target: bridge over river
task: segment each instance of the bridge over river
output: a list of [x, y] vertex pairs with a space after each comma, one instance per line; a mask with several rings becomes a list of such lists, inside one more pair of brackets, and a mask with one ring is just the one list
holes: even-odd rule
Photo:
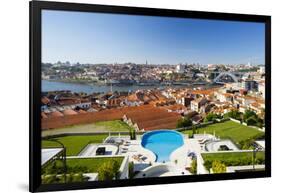
[[229, 78], [232, 82], [237, 82], [242, 78], [249, 75], [247, 74], [249, 73], [241, 72], [236, 72], [227, 71], [223, 72], [212, 72], [211, 75], [212, 73], [214, 78], [213, 81], [215, 83], [224, 83], [229, 82]]

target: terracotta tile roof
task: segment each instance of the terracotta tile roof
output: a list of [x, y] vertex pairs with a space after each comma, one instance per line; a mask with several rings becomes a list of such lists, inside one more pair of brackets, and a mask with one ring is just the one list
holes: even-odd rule
[[[99, 121], [119, 120], [123, 118], [123, 116], [128, 114], [133, 115], [138, 124], [140, 124], [140, 128], [145, 130], [162, 129], [168, 128], [172, 129], [176, 128], [177, 120], [182, 117], [176, 113], [171, 113], [167, 112], [167, 110], [156, 107], [152, 105], [140, 105], [142, 106], [130, 107], [123, 107], [103, 110], [96, 112], [78, 113], [72, 110], [66, 110], [63, 112], [66, 116], [63, 117], [63, 114], [59, 112], [54, 113], [56, 116], [59, 115], [59, 117], [52, 117], [48, 116], [48, 118], [42, 119], [42, 129], [53, 128], [57, 128], [75, 124], [91, 123]], [[73, 116], [67, 116], [71, 114]]]
[[127, 99], [129, 101], [138, 101], [139, 100], [136, 94], [132, 94], [128, 96]]
[[171, 105], [160, 107], [162, 108], [173, 111], [182, 110], [187, 110], [187, 109], [184, 105], [178, 104], [173, 104], [175, 105]]
[[226, 97], [232, 97], [234, 95], [230, 93], [224, 93], [223, 95]]
[[87, 112], [81, 109], [77, 111], [79, 112], [77, 113], [87, 113]]
[[75, 115], [78, 113], [73, 110], [69, 109], [66, 110], [64, 110], [63, 113], [65, 115]]
[[138, 125], [139, 129], [143, 130], [160, 129], [164, 129], [169, 128], [173, 129], [176, 128], [177, 121], [182, 117], [176, 113], [170, 113], [166, 110], [162, 108], [159, 108], [151, 106], [147, 106], [146, 108], [140, 108], [136, 109], [133, 111], [129, 112], [125, 112], [126, 117], [132, 121], [134, 123]]
[[61, 117], [64, 115], [62, 113], [58, 111], [54, 111], [53, 113], [52, 111], [49, 115], [49, 117]]
[[51, 102], [50, 101], [47, 97], [46, 97], [42, 97], [41, 99], [41, 103], [45, 105], [46, 105]]
[[219, 89], [215, 88], [214, 89], [210, 89], [200, 90], [193, 90], [188, 93], [192, 94], [207, 95], [211, 95], [212, 94]]
[[44, 119], [49, 117], [43, 112], [41, 112], [41, 117]]
[[198, 98], [194, 100], [191, 101], [191, 103], [200, 103], [201, 101], [205, 101], [203, 102], [207, 101], [207, 99], [203, 97], [202, 98]]
[[74, 98], [62, 98], [57, 101], [58, 104], [63, 106], [64, 105], [72, 105], [77, 104], [81, 102], [81, 100]]

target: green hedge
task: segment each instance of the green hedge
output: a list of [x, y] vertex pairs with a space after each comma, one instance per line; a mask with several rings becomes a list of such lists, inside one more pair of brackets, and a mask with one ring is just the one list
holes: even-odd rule
[[[98, 171], [98, 169], [103, 163], [108, 162], [117, 161], [118, 164], [120, 168], [120, 166], [124, 158], [125, 157], [103, 157], [99, 158], [83, 158], [67, 159], [66, 161], [67, 169], [67, 173], [81, 173], [79, 172], [86, 173], [93, 173]], [[64, 173], [63, 168], [63, 162], [60, 160], [56, 160], [48, 165], [44, 168], [42, 170], [42, 174], [62, 174]]]
[[[252, 165], [253, 163], [253, 152], [232, 152], [228, 153], [206, 153], [201, 154], [204, 160], [204, 165], [208, 170], [212, 167], [212, 163], [215, 161], [218, 161], [226, 165], [227, 166], [233, 166]], [[257, 152], [256, 157], [255, 164], [264, 164], [265, 162], [265, 153], [263, 152]]]
[[87, 181], [87, 177], [84, 177], [82, 173], [77, 173], [79, 174], [67, 174], [66, 177], [66, 179], [64, 175], [55, 175], [57, 174], [49, 175], [42, 175], [42, 184], [51, 184], [66, 183], [79, 182], [83, 182]]

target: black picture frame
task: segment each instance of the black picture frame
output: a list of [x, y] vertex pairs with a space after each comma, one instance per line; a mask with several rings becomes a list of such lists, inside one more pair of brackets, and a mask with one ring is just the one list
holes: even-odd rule
[[[31, 1], [30, 4], [30, 99], [29, 103], [30, 109], [30, 121], [29, 168], [30, 173], [29, 182], [29, 192], [70, 190], [96, 188], [102, 188], [145, 185], [160, 184], [194, 182], [204, 181], [225, 180], [268, 177], [271, 177], [271, 16], [241, 14], [192, 11], [164, 9], [133, 7], [100, 5], [73, 3], [54, 2], [40, 1]], [[154, 178], [149, 178], [126, 180], [105, 181], [81, 183], [59, 184], [41, 185], [41, 119], [40, 115], [41, 95], [41, 12], [43, 9], [88, 12], [112, 13], [117, 14], [142, 15], [187, 18], [210, 19], [232, 21], [259, 22], [265, 24], [265, 56], [266, 76], [265, 117], [266, 128], [265, 135], [266, 156], [265, 167], [265, 171], [248, 172], [238, 173], [228, 173], [222, 174], [181, 176]]]

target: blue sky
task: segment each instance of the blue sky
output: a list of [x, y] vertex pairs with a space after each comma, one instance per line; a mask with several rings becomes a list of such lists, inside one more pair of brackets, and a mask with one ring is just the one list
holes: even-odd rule
[[70, 61], [72, 63], [122, 63], [126, 62], [145, 63], [146, 59], [148, 63], [159, 64], [196, 63], [207, 64], [214, 63], [237, 64], [250, 62], [253, 64], [264, 64], [264, 54], [265, 50], [264, 39], [264, 24], [260, 23], [220, 21], [216, 20], [187, 19], [179, 18], [160, 17], [94, 13], [44, 10], [42, 14], [42, 62]]

